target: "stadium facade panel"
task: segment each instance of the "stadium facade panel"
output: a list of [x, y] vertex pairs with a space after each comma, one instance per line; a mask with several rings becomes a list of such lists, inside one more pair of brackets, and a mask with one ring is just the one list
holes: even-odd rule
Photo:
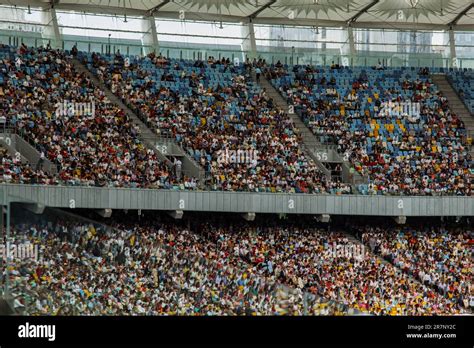
[[3, 206], [10, 201], [59, 208], [114, 209], [147, 210], [221, 212], [248, 213], [304, 214], [353, 215], [382, 216], [474, 216], [474, 198], [463, 196], [412, 196], [352, 195], [348, 196], [326, 195], [233, 192], [205, 191], [180, 191], [122, 188], [73, 187], [38, 185], [2, 184], [0, 188], [0, 202]]

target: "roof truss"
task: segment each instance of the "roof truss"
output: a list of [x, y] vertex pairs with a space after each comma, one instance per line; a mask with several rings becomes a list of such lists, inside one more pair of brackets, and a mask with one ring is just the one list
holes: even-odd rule
[[163, 0], [161, 3], [154, 7], [147, 11], [149, 16], [153, 16], [157, 11], [170, 2], [170, 0]]
[[271, 0], [265, 4], [264, 5], [259, 7], [256, 11], [248, 16], [248, 18], [252, 20], [252, 19], [256, 18], [259, 14], [267, 8], [274, 4], [278, 0]]
[[469, 5], [454, 18], [448, 25], [451, 30], [452, 28], [452, 27], [456, 25], [459, 20], [464, 16], [473, 8], [474, 8], [474, 2]]
[[379, 3], [379, 0], [375, 0], [363, 8], [348, 20], [348, 25], [352, 25], [355, 21], [356, 22], [359, 17], [370, 9], [378, 3]]

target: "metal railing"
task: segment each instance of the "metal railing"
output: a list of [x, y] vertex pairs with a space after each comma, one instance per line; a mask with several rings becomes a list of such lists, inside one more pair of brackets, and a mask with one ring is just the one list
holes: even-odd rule
[[[428, 54], [397, 52], [371, 51], [359, 51], [353, 55], [349, 54], [342, 54], [336, 50], [326, 50], [306, 48], [263, 46], [257, 45], [257, 56], [271, 63], [281, 62], [288, 65], [301, 64], [307, 64], [325, 66], [330, 65], [333, 61], [338, 64], [352, 67], [359, 66], [374, 66], [380, 61], [387, 67], [399, 67], [403, 66], [412, 67], [449, 68], [453, 67], [453, 59], [449, 57], [440, 57], [440, 54]], [[161, 42], [160, 47], [160, 53], [169, 58], [181, 59], [204, 60], [211, 56], [221, 59], [221, 57], [242, 61], [249, 56], [249, 52], [240, 49], [212, 48], [195, 44], [195, 47], [183, 47], [186, 42]], [[141, 54], [154, 51], [153, 46], [129, 43], [121, 43], [119, 39], [109, 40], [105, 38], [96, 37], [88, 40], [78, 36], [76, 40], [66, 36], [60, 43], [62, 49], [68, 49], [77, 44], [81, 51], [94, 52], [105, 54], [115, 53], [118, 49], [125, 54]], [[0, 37], [4, 44], [19, 46], [23, 41], [38, 48], [51, 40], [29, 34], [25, 32], [2, 31]], [[455, 59], [457, 68], [474, 68], [474, 58], [459, 58]]]

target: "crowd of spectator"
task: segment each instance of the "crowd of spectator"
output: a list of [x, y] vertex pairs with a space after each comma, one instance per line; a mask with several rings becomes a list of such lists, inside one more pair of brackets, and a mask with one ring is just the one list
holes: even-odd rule
[[90, 224], [80, 224], [73, 226], [60, 223], [53, 228], [42, 225], [19, 225], [14, 229], [15, 243], [40, 243], [42, 263], [38, 264], [35, 260], [14, 260], [10, 274], [13, 293], [17, 296], [16, 307], [29, 315], [277, 315], [296, 315], [306, 314], [323, 315], [346, 314], [355, 312], [345, 306], [308, 294], [303, 302], [304, 291], [276, 283], [274, 277], [259, 274], [256, 269], [238, 257], [228, 257], [211, 243], [200, 236], [185, 229], [170, 225], [108, 229]]
[[474, 174], [473, 159], [469, 152], [472, 141], [468, 136], [460, 118], [450, 110], [447, 100], [430, 81], [426, 69], [418, 72], [402, 69], [389, 69], [371, 71], [360, 68], [328, 69], [309, 66], [287, 66], [279, 62], [265, 68], [266, 76], [296, 110], [311, 130], [322, 142], [329, 141], [337, 145], [338, 149], [345, 159], [350, 161], [356, 170], [370, 181], [369, 194], [400, 194], [423, 195], [449, 194], [454, 195], [472, 195]]
[[471, 114], [474, 114], [474, 73], [471, 67], [468, 69], [451, 69], [447, 75], [447, 77], [454, 90], [456, 91], [459, 97], [464, 103]]
[[170, 188], [179, 184], [163, 162], [159, 161], [153, 151], [145, 147], [138, 139], [139, 130], [123, 111], [109, 101], [102, 90], [93, 84], [87, 76], [76, 71], [70, 59], [65, 52], [48, 48], [29, 48], [23, 45], [18, 49], [7, 46], [0, 46], [0, 70], [4, 81], [0, 89], [0, 115], [7, 119], [7, 123], [32, 144], [59, 168], [56, 175], [45, 175], [26, 170], [16, 174], [15, 178], [22, 178], [21, 183], [29, 183], [129, 187]]
[[[109, 86], [112, 91], [137, 111], [148, 125], [161, 135], [172, 136], [209, 175], [208, 189], [237, 191], [324, 193], [351, 193], [351, 187], [341, 182], [340, 175], [327, 178], [302, 148], [301, 138], [288, 115], [275, 105], [268, 93], [252, 81], [249, 70], [257, 69], [276, 85], [320, 141], [333, 141], [345, 158], [370, 184], [360, 188], [362, 193], [384, 194], [437, 195], [441, 194], [472, 195], [473, 161], [469, 151], [472, 141], [466, 134], [462, 120], [450, 110], [446, 99], [431, 82], [425, 68], [418, 72], [397, 69], [351, 70], [340, 66], [328, 69], [297, 65], [289, 67], [278, 62], [270, 66], [262, 59], [237, 64], [225, 58], [190, 61], [168, 59], [160, 55], [151, 54], [146, 57], [125, 57], [118, 52], [114, 55], [84, 54], [74, 51], [76, 55]], [[0, 118], [10, 125], [58, 167], [57, 174], [46, 172], [39, 168], [17, 166], [13, 176], [10, 169], [2, 166], [1, 170], [8, 173], [1, 181], [28, 183], [131, 187], [196, 189], [196, 179], [178, 175], [139, 140], [139, 130], [122, 110], [108, 100], [103, 90], [94, 85], [87, 75], [76, 72], [67, 52], [45, 48], [12, 47], [0, 45]], [[387, 103], [408, 103], [420, 103], [419, 113], [395, 112]], [[258, 154], [253, 158], [235, 161], [222, 158], [222, 153], [230, 152]], [[92, 105], [93, 112], [78, 112], [78, 106]]]
[[273, 228], [263, 229], [248, 228], [241, 231], [233, 231], [227, 236], [225, 228], [220, 229], [216, 235], [215, 228], [210, 227], [211, 234], [220, 245], [230, 254], [237, 254], [246, 259], [265, 274], [275, 274], [282, 282], [342, 303], [360, 311], [380, 315], [394, 315], [449, 314], [458, 313], [464, 305], [459, 303], [459, 297], [443, 297], [432, 289], [422, 284], [390, 264], [383, 262], [370, 252], [339, 254], [330, 251], [332, 245], [358, 245], [356, 241], [343, 232], [333, 231], [328, 232], [312, 228]]
[[378, 254], [383, 256], [397, 267], [414, 276], [424, 284], [434, 287], [437, 291], [451, 299], [456, 298], [461, 305], [467, 308], [473, 305], [474, 296], [473, 279], [473, 261], [472, 257], [474, 241], [474, 232], [461, 229], [457, 231], [450, 231], [445, 228], [435, 227], [426, 228], [422, 230], [414, 230], [409, 228], [391, 229], [372, 227], [366, 227], [361, 236], [363, 242]]
[[[334, 246], [363, 246], [355, 238], [336, 229], [332, 231], [295, 224], [211, 223], [194, 218], [192, 226], [185, 227], [176, 223], [149, 221], [135, 222], [130, 217], [126, 223], [114, 222], [113, 228], [89, 223], [15, 224], [15, 241], [20, 242], [27, 240], [41, 245], [41, 263], [16, 259], [10, 273], [14, 293], [26, 294], [17, 301], [17, 307], [23, 307], [28, 314], [135, 315], [227, 315], [346, 314], [363, 313], [377, 315], [447, 315], [468, 313], [470, 304], [465, 299], [472, 295], [472, 267], [468, 269], [470, 254], [462, 250], [445, 252], [446, 262], [461, 266], [452, 266], [448, 271], [454, 273], [450, 279], [459, 278], [459, 291], [451, 289], [454, 283], [447, 283], [448, 289], [444, 294], [398, 268], [405, 269], [405, 264], [385, 262], [366, 247], [361, 253], [336, 252]], [[416, 264], [417, 269], [433, 276], [437, 273], [423, 258], [433, 258], [436, 252], [427, 247], [419, 250], [420, 256], [410, 261]], [[429, 243], [430, 236], [419, 233], [419, 243]], [[465, 231], [459, 248], [465, 246], [463, 239], [473, 232]], [[406, 256], [399, 253], [398, 260], [406, 260]], [[453, 244], [442, 245], [442, 250]]]
[[[301, 140], [290, 118], [276, 106], [265, 90], [254, 84], [246, 73], [247, 65], [236, 65], [228, 59], [217, 60], [210, 56], [207, 61], [166, 60], [153, 54], [143, 58], [123, 57], [117, 53], [114, 57], [93, 54], [83, 58], [91, 69], [108, 84], [112, 91], [139, 112], [145, 121], [161, 135], [171, 135], [211, 176], [213, 189], [238, 191], [327, 193], [346, 193], [350, 191], [346, 185], [326, 179], [313, 161], [305, 155], [301, 147]], [[258, 153], [258, 158], [238, 164], [220, 160], [219, 155], [228, 150]]]
[[8, 150], [0, 145], [0, 182], [8, 183], [12, 183], [31, 184], [42, 182], [46, 182], [48, 178], [48, 174], [44, 172], [41, 168], [33, 168], [27, 163], [22, 162], [21, 156], [13, 156], [8, 153]]

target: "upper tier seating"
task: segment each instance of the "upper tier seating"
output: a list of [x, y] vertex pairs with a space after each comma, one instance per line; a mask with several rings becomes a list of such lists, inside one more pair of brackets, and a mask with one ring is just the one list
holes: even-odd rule
[[448, 78], [452, 84], [458, 94], [472, 114], [474, 114], [474, 72], [472, 69], [468, 69], [460, 70], [456, 69], [456, 70], [449, 71]]
[[6, 117], [8, 123], [21, 135], [30, 139], [45, 156], [58, 166], [58, 175], [52, 176], [39, 175], [30, 171], [24, 173], [27, 177], [15, 182], [31, 183], [35, 176], [35, 183], [126, 187], [179, 188], [178, 183], [168, 170], [165, 164], [159, 162], [153, 151], [146, 149], [137, 137], [138, 131], [121, 109], [109, 102], [104, 93], [85, 76], [75, 72], [68, 56], [62, 51], [45, 48], [34, 49], [23, 46], [18, 48], [1, 45], [0, 50], [0, 74], [2, 83], [0, 85], [0, 116]]
[[11, 183], [31, 184], [45, 182], [49, 176], [39, 168], [34, 169], [28, 164], [21, 163], [21, 159], [15, 156], [11, 156], [5, 148], [0, 145], [0, 182]]
[[472, 195], [474, 174], [473, 160], [469, 152], [470, 142], [462, 121], [450, 110], [446, 100], [426, 75], [419, 75], [417, 70], [408, 68], [377, 70], [370, 68], [347, 68], [335, 69], [307, 66], [289, 66], [278, 63], [266, 68], [266, 75], [297, 112], [321, 142], [334, 143], [347, 160], [351, 161], [357, 171], [368, 178], [370, 184], [358, 187], [362, 193], [381, 194], [431, 195], [438, 194]]
[[[211, 58], [207, 61], [170, 60], [152, 54], [146, 57], [125, 57], [119, 54], [114, 55], [80, 54], [81, 59], [87, 64], [89, 69], [108, 84], [112, 91], [138, 112], [146, 123], [162, 136], [171, 136], [199, 163], [212, 175], [212, 189], [239, 191], [324, 193], [350, 193], [350, 188], [344, 184], [327, 180], [312, 160], [304, 155], [299, 138], [289, 117], [281, 110], [275, 107], [272, 98], [246, 75], [243, 66], [235, 66], [227, 60], [218, 61]], [[253, 156], [237, 163], [222, 156], [229, 151], [242, 151]]]

